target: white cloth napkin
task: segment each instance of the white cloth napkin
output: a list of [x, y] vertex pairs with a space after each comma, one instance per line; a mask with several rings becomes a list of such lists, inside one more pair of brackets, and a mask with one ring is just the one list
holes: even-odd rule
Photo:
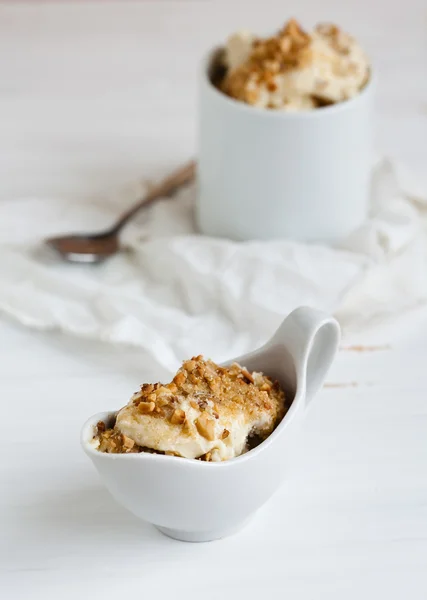
[[427, 189], [417, 186], [410, 175], [385, 158], [373, 170], [371, 218], [338, 249], [283, 241], [239, 243], [196, 235], [193, 220], [194, 189], [189, 188], [173, 199], [165, 199], [142, 213], [123, 235], [128, 251], [98, 266], [64, 264], [44, 251], [39, 242], [43, 237], [63, 231], [92, 231], [110, 224], [116, 215], [141, 192], [141, 185], [110, 198], [78, 203], [55, 199], [34, 198], [0, 203], [0, 310], [28, 326], [40, 329], [54, 329], [79, 336], [140, 346], [164, 367], [174, 370], [183, 358], [200, 352], [219, 361], [242, 353], [257, 346], [270, 336], [286, 314], [300, 304], [316, 306], [336, 315], [345, 332], [357, 331], [411, 308], [427, 299], [427, 234], [423, 217], [427, 214]]

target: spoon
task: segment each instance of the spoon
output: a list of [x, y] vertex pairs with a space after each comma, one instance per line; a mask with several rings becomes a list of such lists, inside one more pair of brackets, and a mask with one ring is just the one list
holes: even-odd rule
[[124, 226], [137, 214], [140, 209], [149, 205], [161, 197], [171, 196], [182, 187], [195, 179], [196, 162], [192, 161], [174, 172], [162, 181], [154, 186], [147, 194], [132, 207], [124, 213], [112, 227], [103, 232], [83, 234], [71, 234], [46, 239], [45, 243], [65, 260], [69, 262], [86, 263], [99, 263], [115, 254], [120, 250], [119, 235]]

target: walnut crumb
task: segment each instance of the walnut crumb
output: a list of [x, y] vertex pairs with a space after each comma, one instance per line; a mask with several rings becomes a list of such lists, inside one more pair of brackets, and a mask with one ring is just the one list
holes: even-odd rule
[[155, 410], [156, 406], [154, 402], [152, 401], [148, 401], [150, 402], [140, 402], [138, 406], [138, 411], [142, 414], [146, 414], [151, 413]]
[[123, 447], [127, 449], [132, 449], [135, 444], [134, 440], [124, 435], [123, 434], [122, 444], [123, 442]]
[[[167, 406], [169, 403], [169, 399], [164, 397], [158, 397], [156, 401], [156, 406], [160, 408], [163, 407]], [[173, 402], [173, 398], [174, 397], [170, 398], [170, 401]]]
[[172, 415], [170, 420], [172, 424], [182, 425], [185, 421], [186, 416], [184, 410], [180, 409], [176, 409]]
[[181, 371], [177, 373], [177, 374], [174, 378], [173, 382], [178, 386], [180, 387], [181, 386], [185, 383], [186, 379], [186, 375], [184, 371]]
[[246, 368], [242, 368], [242, 373], [246, 379], [247, 379], [252, 383], [254, 383], [254, 381], [253, 377]]
[[221, 439], [226, 439], [229, 435], [229, 430], [225, 429], [224, 429], [221, 436]]
[[193, 360], [189, 360], [185, 362], [183, 366], [186, 371], [190, 373], [196, 368], [196, 362]]
[[140, 386], [141, 392], [145, 393], [143, 394], [148, 394], [154, 390], [154, 384], [150, 384], [146, 383]]
[[206, 413], [202, 413], [195, 422], [197, 430], [198, 430], [199, 434], [206, 438], [207, 440], [212, 441], [215, 439], [215, 423]]

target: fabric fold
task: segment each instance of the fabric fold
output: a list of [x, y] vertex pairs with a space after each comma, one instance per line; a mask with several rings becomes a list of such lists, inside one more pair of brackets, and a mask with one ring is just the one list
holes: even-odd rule
[[427, 300], [427, 234], [425, 224], [427, 197], [408, 172], [384, 158], [373, 171], [371, 209], [370, 218], [338, 248], [325, 247], [278, 240], [267, 242], [238, 242], [201, 236], [195, 231], [193, 214], [194, 190], [191, 186], [173, 199], [165, 199], [143, 211], [122, 236], [127, 251], [100, 265], [68, 265], [49, 254], [38, 241], [46, 236], [63, 231], [95, 230], [107, 226], [135, 195], [117, 194], [106, 202], [69, 203], [65, 200], [36, 198], [0, 202], [0, 310], [28, 327], [50, 330], [116, 343], [127, 343], [139, 347], [164, 367], [173, 370], [183, 358], [200, 352], [219, 361], [248, 351], [269, 337], [285, 315], [300, 304], [312, 305], [336, 314], [345, 332], [359, 331], [418, 305]]

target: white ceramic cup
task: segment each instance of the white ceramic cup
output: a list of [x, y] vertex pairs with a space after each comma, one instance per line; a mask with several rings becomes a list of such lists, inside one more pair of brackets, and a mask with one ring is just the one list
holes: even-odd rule
[[217, 89], [210, 80], [216, 64], [218, 49], [211, 52], [203, 63], [200, 79], [198, 189], [197, 220], [201, 233], [240, 240], [289, 238], [300, 241], [334, 243], [344, 238], [362, 223], [367, 216], [372, 155], [371, 136], [372, 79], [356, 97], [344, 102], [310, 111], [292, 113], [256, 108], [228, 97]]

